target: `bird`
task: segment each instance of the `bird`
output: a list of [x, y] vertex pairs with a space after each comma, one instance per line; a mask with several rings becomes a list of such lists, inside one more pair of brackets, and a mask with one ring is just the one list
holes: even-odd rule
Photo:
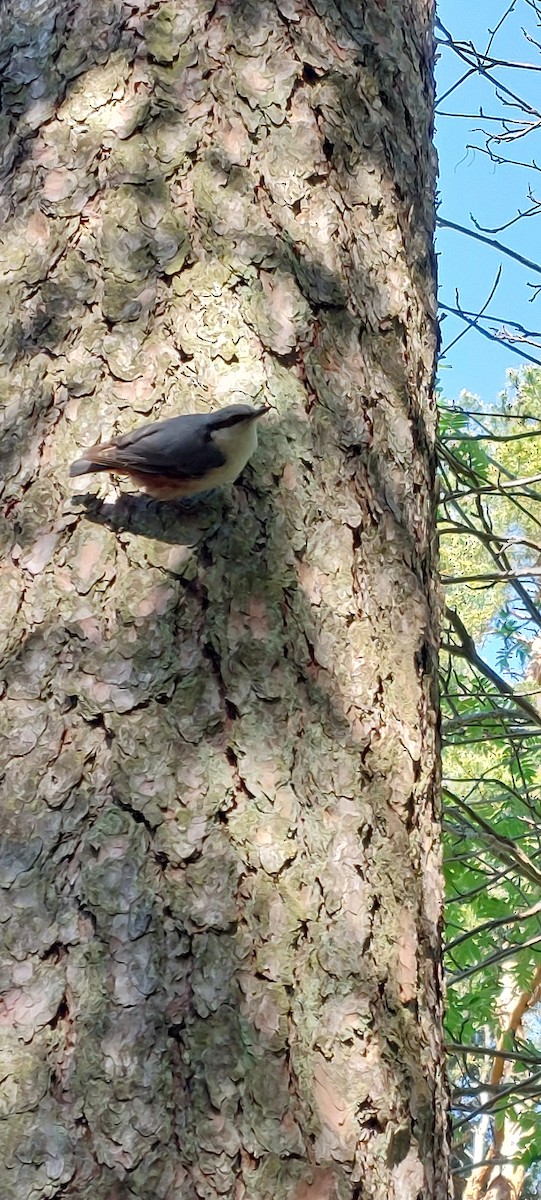
[[269, 404], [255, 408], [246, 404], [233, 404], [206, 414], [187, 414], [143, 425], [110, 441], [95, 445], [84, 451], [82, 456], [70, 465], [70, 477], [105, 471], [127, 475], [137, 487], [155, 499], [168, 500], [191, 496], [235, 481], [257, 447], [257, 423], [270, 409]]

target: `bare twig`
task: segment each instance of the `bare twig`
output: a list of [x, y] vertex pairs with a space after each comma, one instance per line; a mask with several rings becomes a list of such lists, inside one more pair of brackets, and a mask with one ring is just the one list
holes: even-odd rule
[[492, 247], [496, 249], [537, 273], [541, 274], [541, 266], [537, 263], [527, 258], [495, 239], [489, 238], [474, 230], [469, 229], [465, 226], [461, 225], [438, 216], [437, 223], [440, 227], [453, 229]]
[[444, 613], [460, 639], [460, 644], [455, 648], [455, 652], [461, 655], [487, 679], [491, 682], [500, 694], [509, 697], [520, 710], [532, 721], [541, 728], [541, 713], [524, 697], [517, 695], [514, 688], [509, 684], [487, 663], [481, 658], [476, 649], [474, 641], [458, 614], [447, 606]]

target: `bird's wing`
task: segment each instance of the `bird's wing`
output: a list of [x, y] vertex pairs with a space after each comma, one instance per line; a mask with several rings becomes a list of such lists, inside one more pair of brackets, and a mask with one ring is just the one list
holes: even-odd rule
[[105, 466], [110, 470], [131, 471], [166, 476], [176, 479], [195, 478], [203, 476], [208, 470], [222, 466], [225, 461], [224, 455], [202, 429], [200, 418], [186, 415], [142, 426], [107, 443], [95, 446], [84, 452], [84, 459]]

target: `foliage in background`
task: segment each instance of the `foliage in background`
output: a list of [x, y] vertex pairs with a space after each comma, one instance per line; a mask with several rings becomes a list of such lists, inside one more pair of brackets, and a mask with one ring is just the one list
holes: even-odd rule
[[528, 1016], [541, 995], [541, 705], [538, 686], [541, 679], [541, 553], [541, 373], [533, 370], [512, 378], [496, 412], [484, 412], [476, 397], [464, 396], [462, 409], [441, 403], [440, 452], [441, 499], [440, 516], [442, 569], [447, 601], [442, 658], [442, 686], [447, 892], [448, 1031], [456, 1142], [456, 1173], [469, 1200], [483, 1195], [495, 1166], [500, 1162], [517, 1195], [527, 1195], [527, 1168], [541, 1160], [541, 1031]]
[[[541, 296], [541, 265], [533, 232], [541, 213], [539, 190], [541, 0], [490, 0], [466, 7], [440, 0], [435, 34], [441, 59], [436, 111], [440, 157], [449, 169], [449, 146], [454, 145], [452, 171], [467, 163], [462, 192], [449, 183], [449, 170], [442, 171], [442, 201], [437, 214], [443, 263], [440, 311], [443, 320], [442, 366], [456, 364], [456, 345], [466, 336], [472, 363], [478, 355], [491, 373], [483, 351], [504, 344], [513, 360], [537, 366], [511, 379], [497, 412], [489, 412], [476, 396], [463, 396], [459, 404], [441, 406], [441, 546], [447, 605], [442, 670], [446, 819], [448, 1027], [455, 1127], [457, 1193], [471, 1200], [519, 1200], [539, 1195], [541, 1144], [541, 1021], [538, 1017], [541, 979], [541, 804], [539, 793], [541, 762], [541, 503], [541, 331], [534, 304]], [[472, 252], [461, 257], [457, 234]]]

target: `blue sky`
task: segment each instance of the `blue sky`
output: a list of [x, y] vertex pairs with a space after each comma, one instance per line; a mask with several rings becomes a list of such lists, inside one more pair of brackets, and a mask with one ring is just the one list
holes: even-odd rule
[[[541, 200], [541, 170], [492, 164], [484, 153], [466, 149], [467, 143], [484, 146], [479, 110], [489, 115], [521, 116], [519, 109], [502, 105], [489, 81], [476, 75], [466, 81], [440, 104], [444, 113], [471, 113], [471, 118], [437, 116], [436, 141], [439, 157], [439, 214], [446, 219], [471, 227], [470, 213], [484, 227], [498, 227], [529, 206], [528, 187]], [[501, 320], [517, 320], [530, 329], [541, 330], [541, 297], [532, 303], [528, 282], [541, 284], [541, 277], [498, 251], [451, 230], [438, 231], [440, 301], [454, 306], [457, 287], [462, 309], [477, 311], [485, 303], [500, 264], [502, 268], [501, 282], [488, 311]], [[457, 400], [463, 387], [477, 394], [490, 406], [505, 385], [507, 368], [520, 366], [521, 360], [508, 349], [469, 331], [446, 358], [439, 377], [445, 398]], [[439, 0], [438, 17], [456, 40], [472, 41], [477, 48], [485, 51], [490, 33], [510, 5], [510, 0]], [[491, 51], [495, 57], [530, 63], [541, 69], [541, 50], [524, 39], [522, 27], [541, 42], [541, 29], [527, 0], [516, 0], [513, 10], [494, 40]], [[541, 264], [541, 213], [492, 236], [529, 258]], [[541, 72], [499, 67], [493, 72], [500, 82], [541, 110]], [[442, 96], [468, 69], [450, 49], [440, 46], [437, 70], [438, 96]], [[534, 159], [541, 166], [541, 132], [534, 132], [500, 151], [527, 163]], [[442, 343], [447, 344], [464, 326], [455, 317], [447, 316], [442, 325]], [[541, 352], [527, 345], [524, 349], [541, 360]]]

